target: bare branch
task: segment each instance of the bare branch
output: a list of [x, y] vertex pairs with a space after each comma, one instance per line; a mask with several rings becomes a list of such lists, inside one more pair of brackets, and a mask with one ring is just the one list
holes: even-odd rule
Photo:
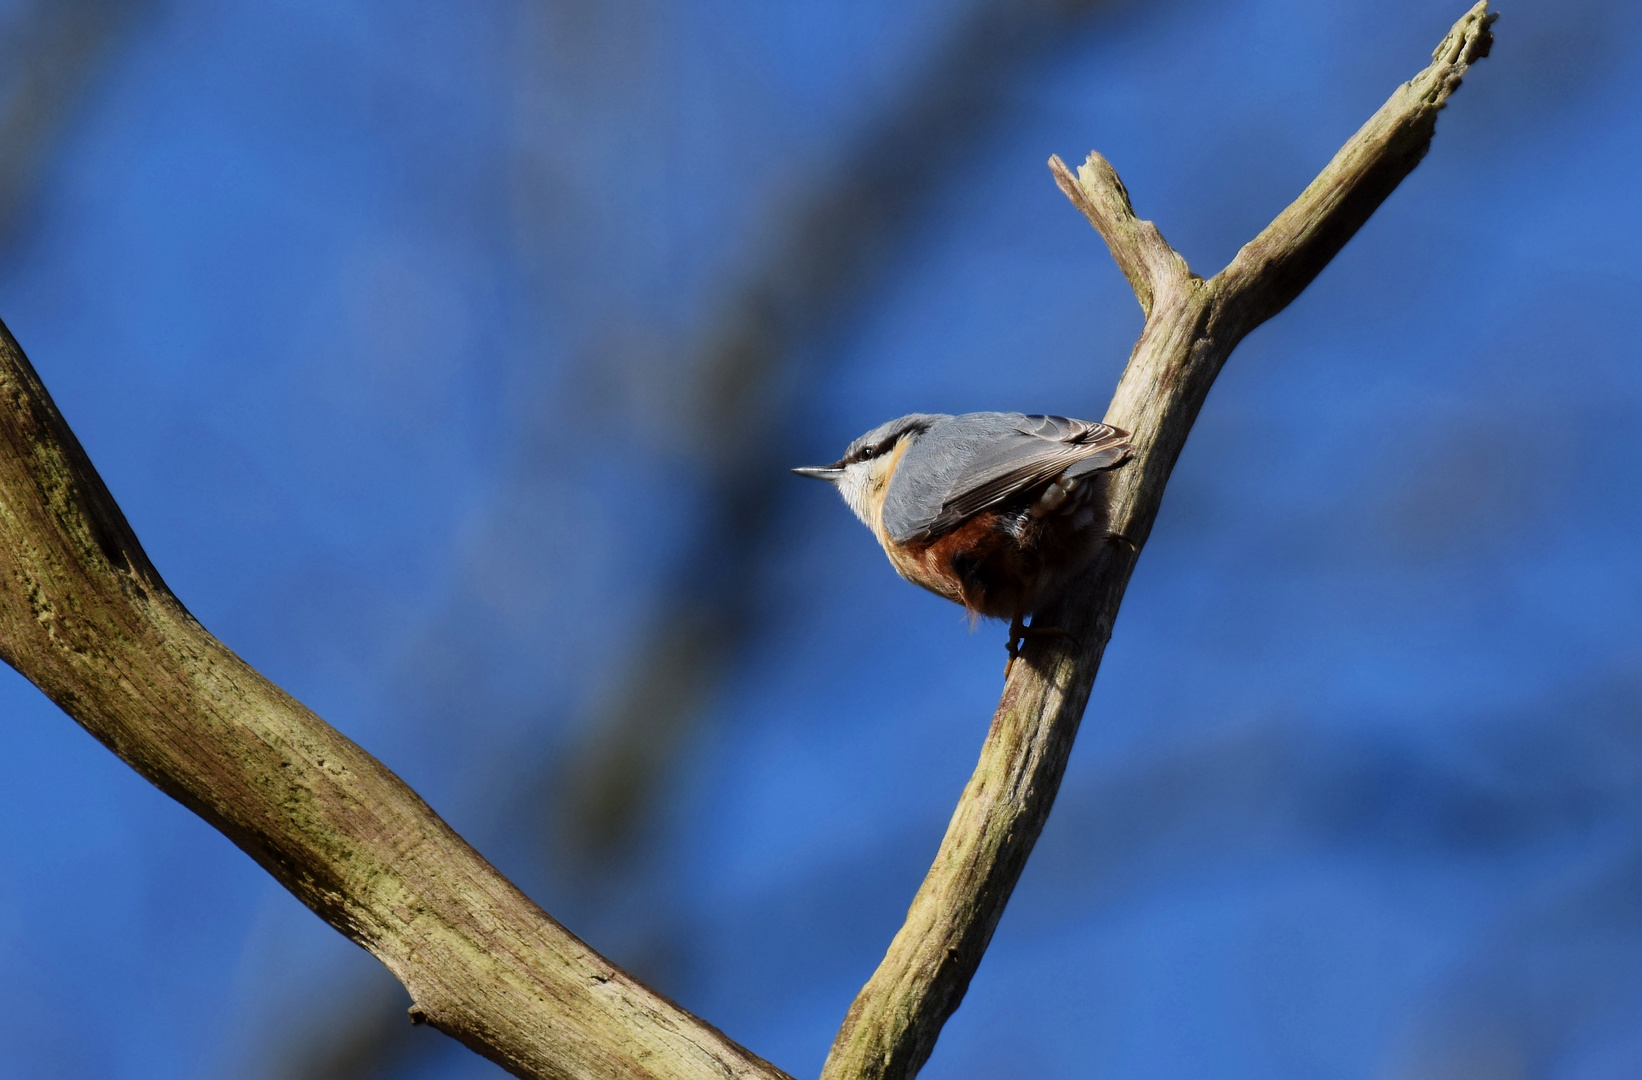
[[1157, 514], [1168, 477], [1217, 373], [1242, 337], [1301, 291], [1423, 156], [1434, 131], [1435, 115], [1472, 61], [1487, 54], [1493, 17], [1480, 2], [1449, 32], [1430, 67], [1402, 88], [1342, 150], [1320, 177], [1220, 274], [1206, 282], [1191, 276], [1154, 228], [1136, 219], [1121, 183], [1104, 160], [1093, 154], [1075, 181], [1058, 159], [1051, 163], [1061, 187], [1103, 235], [1149, 316], [1104, 419], [1131, 432], [1136, 455], [1113, 476], [1111, 519], [1114, 535], [1056, 612], [1042, 613], [1071, 636], [1030, 638], [1020, 662], [1013, 666], [974, 773], [958, 804], [936, 858], [884, 960], [850, 1007], [823, 1071], [823, 1080], [903, 1080], [916, 1074], [930, 1054], [943, 1025], [960, 1003], [1052, 805], [1128, 580]]
[[1470, 64], [1487, 55], [1492, 43], [1490, 28], [1498, 15], [1487, 12], [1487, 0], [1479, 0], [1434, 50], [1432, 64], [1394, 92], [1390, 99], [1360, 128], [1302, 194], [1236, 256], [1223, 272], [1226, 303], [1250, 329], [1284, 309], [1315, 277], [1428, 152], [1438, 115], [1460, 83]]
[[616, 968], [539, 909], [462, 840], [397, 776], [238, 658], [194, 620], [167, 588], [15, 341], [0, 325], [0, 655], [138, 772], [228, 836], [327, 922], [378, 957], [412, 993], [412, 1019], [433, 1025], [523, 1078], [777, 1079], [785, 1075]]
[[1156, 293], [1165, 288], [1183, 283], [1189, 274], [1185, 260], [1169, 246], [1153, 223], [1136, 218], [1127, 190], [1108, 161], [1092, 150], [1075, 177], [1057, 154], [1050, 157], [1049, 165], [1059, 187], [1105, 239], [1114, 260], [1127, 278], [1146, 315], [1150, 315]]

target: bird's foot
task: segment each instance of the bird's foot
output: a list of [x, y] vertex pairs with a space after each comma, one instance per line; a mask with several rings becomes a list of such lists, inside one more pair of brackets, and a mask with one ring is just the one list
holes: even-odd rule
[[1025, 625], [1022, 616], [1016, 616], [1010, 625], [1010, 636], [1005, 648], [1010, 657], [1006, 663], [1005, 675], [1007, 679], [1014, 661], [1020, 654], [1022, 644], [1026, 638], [1065, 637], [1077, 648], [1077, 639], [1067, 631], [1059, 627], [1051, 626]]

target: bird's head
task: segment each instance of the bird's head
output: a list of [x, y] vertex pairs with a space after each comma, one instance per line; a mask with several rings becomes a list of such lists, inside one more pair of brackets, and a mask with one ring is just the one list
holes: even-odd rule
[[931, 414], [909, 414], [876, 427], [852, 442], [838, 461], [828, 466], [801, 467], [791, 470], [800, 475], [832, 482], [855, 514], [874, 531], [878, 531], [880, 514], [891, 477], [905, 449], [939, 417]]

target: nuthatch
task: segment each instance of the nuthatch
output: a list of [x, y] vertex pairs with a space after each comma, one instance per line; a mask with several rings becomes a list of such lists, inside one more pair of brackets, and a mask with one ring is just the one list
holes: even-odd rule
[[972, 615], [1011, 620], [1010, 655], [1015, 656], [1019, 639], [1032, 632], [1059, 633], [1051, 628], [1025, 627], [1023, 620], [1056, 599], [1108, 536], [1105, 472], [1128, 460], [1128, 433], [1107, 425], [1056, 416], [987, 412], [961, 415], [913, 414], [885, 423], [855, 440], [834, 465], [793, 469], [798, 474], [833, 482], [856, 515], [873, 531], [900, 576], [964, 606]]

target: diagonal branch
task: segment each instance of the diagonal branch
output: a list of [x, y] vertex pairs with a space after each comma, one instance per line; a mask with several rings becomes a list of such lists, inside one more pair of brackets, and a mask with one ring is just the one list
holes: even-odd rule
[[936, 857], [883, 961], [850, 1007], [823, 1071], [823, 1080], [904, 1080], [919, 1071], [970, 982], [1052, 805], [1130, 574], [1156, 516], [1168, 478], [1215, 377], [1241, 338], [1296, 297], [1424, 155], [1434, 131], [1435, 116], [1472, 62], [1488, 53], [1493, 19], [1484, 0], [1468, 11], [1438, 48], [1432, 65], [1398, 90], [1305, 191], [1220, 274], [1206, 282], [1194, 277], [1149, 223], [1137, 221], [1121, 182], [1103, 158], [1093, 154], [1075, 179], [1058, 160], [1051, 162], [1059, 184], [1105, 239], [1149, 316], [1104, 419], [1131, 432], [1136, 454], [1113, 478], [1111, 518], [1115, 535], [1050, 619], [1071, 636], [1029, 639], [1022, 662], [1013, 666], [975, 771], [959, 802]]
[[467, 844], [387, 768], [254, 670], [207, 632], [169, 591], [16, 342], [0, 325], [0, 655], [138, 772], [228, 836], [322, 918], [380, 959], [412, 993], [412, 1020], [431, 1024], [522, 1077], [562, 1080], [598, 1077], [777, 1080], [785, 1075], [613, 966], [538, 908]]

